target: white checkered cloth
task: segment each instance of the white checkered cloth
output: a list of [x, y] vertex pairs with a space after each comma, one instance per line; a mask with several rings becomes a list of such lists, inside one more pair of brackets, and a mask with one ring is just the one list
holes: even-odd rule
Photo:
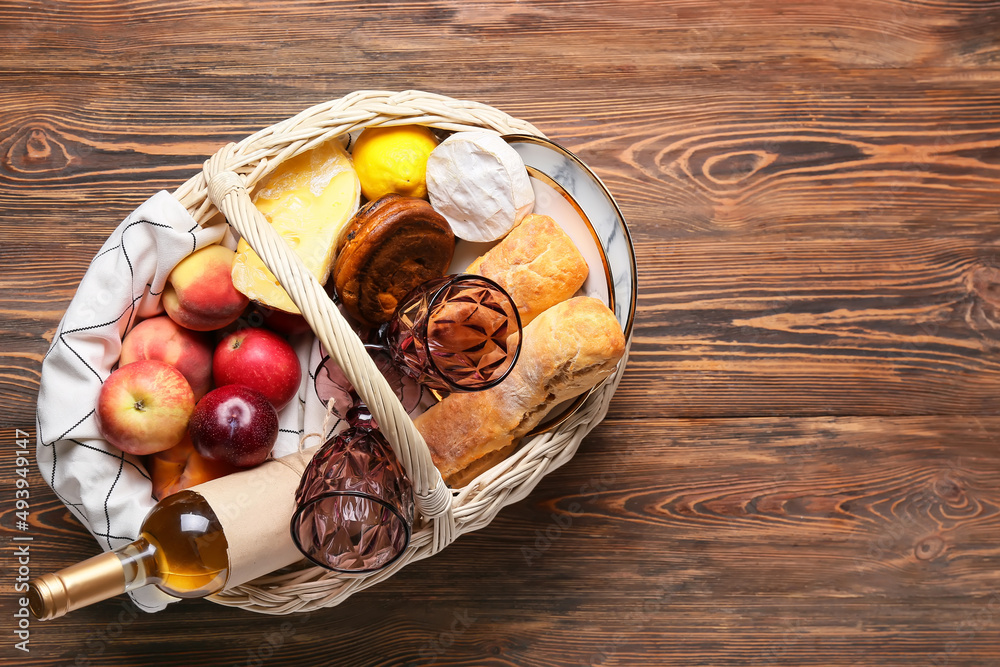
[[[169, 273], [180, 260], [195, 250], [217, 242], [235, 249], [236, 240], [226, 224], [201, 228], [168, 192], [159, 192], [141, 205], [120, 224], [91, 263], [54, 336], [52, 344], [43, 361], [37, 412], [37, 462], [42, 475], [60, 499], [94, 536], [104, 550], [116, 549], [136, 539], [145, 516], [154, 504], [149, 476], [140, 459], [123, 453], [100, 438], [95, 419], [95, 407], [100, 388], [117, 363], [123, 337], [139, 320], [163, 313], [159, 299]], [[326, 411], [313, 392], [313, 372], [320, 360], [319, 347], [310, 333], [291, 340], [303, 365], [303, 380], [297, 397], [279, 414], [279, 437], [272, 454], [282, 456], [297, 450], [302, 434], [321, 429]], [[136, 604], [147, 612], [158, 611], [177, 599], [149, 586], [131, 593]], [[315, 437], [307, 445], [322, 444]]]

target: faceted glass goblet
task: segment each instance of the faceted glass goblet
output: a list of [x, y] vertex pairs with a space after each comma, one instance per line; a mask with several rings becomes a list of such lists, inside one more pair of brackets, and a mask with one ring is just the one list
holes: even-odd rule
[[[339, 366], [328, 354], [322, 360], [315, 371], [314, 386], [317, 397], [325, 405], [333, 398], [332, 412], [336, 417], [347, 420], [353, 426], [360, 425], [348, 417], [351, 410], [364, 409], [363, 403]], [[386, 380], [405, 409], [408, 413], [417, 407], [423, 395], [422, 387], [413, 379], [400, 372], [388, 351], [381, 345], [369, 343], [363, 345], [375, 363], [377, 368]]]
[[478, 391], [494, 386], [503, 380], [514, 366], [521, 347], [521, 326], [518, 310], [510, 296], [498, 284], [484, 277], [470, 274], [446, 276], [423, 283], [407, 295], [383, 331], [385, 344], [400, 370], [426, 386], [445, 391]]
[[290, 525], [293, 540], [301, 552], [317, 565], [342, 573], [358, 574], [376, 571], [389, 565], [400, 557], [409, 543], [414, 515], [412, 488], [389, 444], [377, 430], [361, 426], [347, 429], [329, 440], [314, 456], [306, 468], [296, 493], [296, 509]]

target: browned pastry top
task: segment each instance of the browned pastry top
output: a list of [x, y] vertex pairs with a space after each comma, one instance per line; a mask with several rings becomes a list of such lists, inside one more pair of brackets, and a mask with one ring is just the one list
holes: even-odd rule
[[428, 280], [444, 275], [451, 263], [455, 246], [455, 238], [445, 218], [436, 212], [426, 200], [391, 194], [367, 204], [359, 210], [350, 223], [339, 245], [333, 276], [335, 288], [346, 310], [359, 321], [370, 326], [375, 326], [390, 320], [400, 300], [413, 288]]

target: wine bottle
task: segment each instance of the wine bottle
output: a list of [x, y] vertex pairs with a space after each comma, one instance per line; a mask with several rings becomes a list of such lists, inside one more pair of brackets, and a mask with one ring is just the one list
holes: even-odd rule
[[31, 612], [41, 620], [56, 618], [81, 607], [148, 585], [154, 585], [170, 595], [183, 598], [200, 597], [222, 590], [228, 578], [227, 542], [218, 518], [202, 496], [193, 491], [182, 491], [165, 498], [153, 508], [143, 523], [139, 539], [118, 549], [94, 557], [53, 574], [46, 574], [30, 582], [28, 595]]
[[155, 586], [166, 593], [181, 598], [203, 597], [243, 583], [300, 560], [302, 556], [292, 541], [289, 525], [295, 509], [294, 495], [304, 467], [317, 448], [313, 448], [284, 458], [270, 460], [255, 468], [225, 476], [166, 497], [154, 506], [142, 524], [138, 539], [118, 549], [104, 553], [54, 573], [46, 574], [29, 582], [28, 598], [30, 611], [40, 620], [54, 619], [74, 610], [144, 586]]

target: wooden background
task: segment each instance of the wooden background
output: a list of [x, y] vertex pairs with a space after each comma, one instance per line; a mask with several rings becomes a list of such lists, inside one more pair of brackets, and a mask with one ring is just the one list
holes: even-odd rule
[[[964, 665], [1000, 665], [1000, 232], [1000, 3], [975, 0], [699, 0], [374, 3], [0, 0], [0, 496], [2, 504], [0, 662], [22, 665]], [[485, 102], [531, 122], [587, 161], [614, 192], [630, 225], [641, 272], [631, 363], [607, 418], [584, 443], [578, 456], [490, 526], [338, 608], [277, 619], [192, 601], [148, 617], [120, 598], [31, 629], [30, 654], [14, 650], [14, 429], [32, 432], [41, 358], [87, 264], [116, 224], [155, 190], [177, 188], [218, 147], [321, 101], [363, 89], [421, 89]], [[52, 570], [97, 552], [97, 545], [32, 472], [32, 572]]]

